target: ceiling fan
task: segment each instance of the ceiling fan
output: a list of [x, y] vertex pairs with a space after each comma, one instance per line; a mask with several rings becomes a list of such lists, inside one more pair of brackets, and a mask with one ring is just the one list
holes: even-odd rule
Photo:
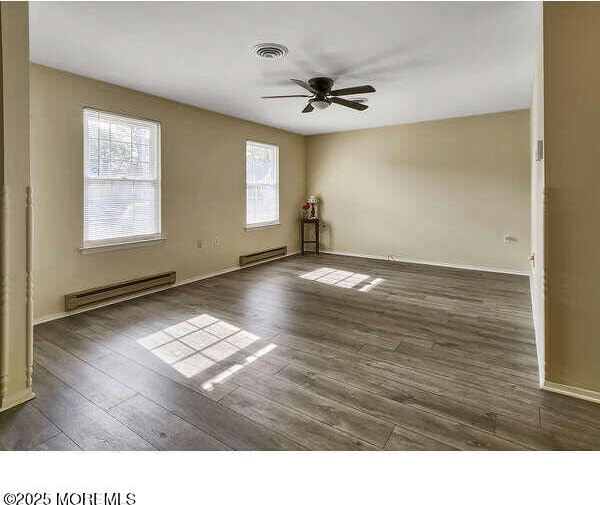
[[369, 107], [360, 102], [340, 98], [340, 96], [362, 94], [376, 92], [375, 88], [369, 85], [365, 85], [347, 88], [331, 90], [334, 83], [333, 79], [326, 77], [315, 77], [306, 82], [296, 79], [291, 80], [311, 93], [311, 95], [288, 95], [266, 96], [260, 98], [267, 99], [297, 97], [302, 97], [309, 98], [308, 104], [301, 112], [306, 113], [311, 112], [315, 109], [324, 109], [328, 107], [333, 103], [361, 111]]

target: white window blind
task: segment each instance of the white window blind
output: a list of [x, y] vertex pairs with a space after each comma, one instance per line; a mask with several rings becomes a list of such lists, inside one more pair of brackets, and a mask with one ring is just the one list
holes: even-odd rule
[[156, 122], [126, 117], [87, 108], [83, 111], [84, 127], [84, 247], [89, 247], [160, 238], [161, 233], [160, 194], [161, 190], [160, 137], [160, 125]]
[[279, 170], [278, 147], [274, 145], [264, 144], [247, 140], [246, 147], [246, 227], [266, 226], [279, 223]]

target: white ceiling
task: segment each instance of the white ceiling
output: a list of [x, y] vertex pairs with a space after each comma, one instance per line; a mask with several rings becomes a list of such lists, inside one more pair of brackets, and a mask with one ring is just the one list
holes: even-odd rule
[[[516, 109], [529, 107], [540, 9], [537, 2], [77, 2], [30, 2], [30, 52], [34, 62], [161, 96], [218, 112], [304, 134], [355, 129]], [[260, 100], [260, 95], [304, 93], [302, 89], [288, 80], [292, 78], [305, 80], [318, 75], [331, 76], [336, 82], [333, 88], [372, 84], [378, 92], [366, 95], [370, 109], [360, 112], [335, 105], [325, 110], [301, 115], [307, 99]], [[262, 60], [251, 54], [251, 47], [260, 42], [279, 42], [290, 48], [284, 60]]]

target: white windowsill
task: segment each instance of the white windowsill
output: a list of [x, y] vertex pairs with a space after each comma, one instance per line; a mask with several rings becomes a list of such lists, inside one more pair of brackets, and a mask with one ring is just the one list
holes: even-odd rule
[[146, 239], [126, 241], [126, 242], [92, 245], [83, 246], [78, 248], [81, 254], [87, 254], [133, 248], [143, 247], [155, 245], [162, 243], [166, 240], [166, 236]]
[[264, 228], [279, 226], [280, 225], [280, 221], [278, 220], [276, 221], [262, 223], [248, 224], [245, 225], [245, 229], [248, 231], [249, 230]]

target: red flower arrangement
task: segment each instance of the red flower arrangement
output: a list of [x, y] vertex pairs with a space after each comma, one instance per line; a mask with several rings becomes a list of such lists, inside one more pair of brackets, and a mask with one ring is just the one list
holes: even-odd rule
[[305, 202], [302, 206], [301, 208], [304, 210], [308, 210], [311, 206], [311, 204], [307, 202]]

